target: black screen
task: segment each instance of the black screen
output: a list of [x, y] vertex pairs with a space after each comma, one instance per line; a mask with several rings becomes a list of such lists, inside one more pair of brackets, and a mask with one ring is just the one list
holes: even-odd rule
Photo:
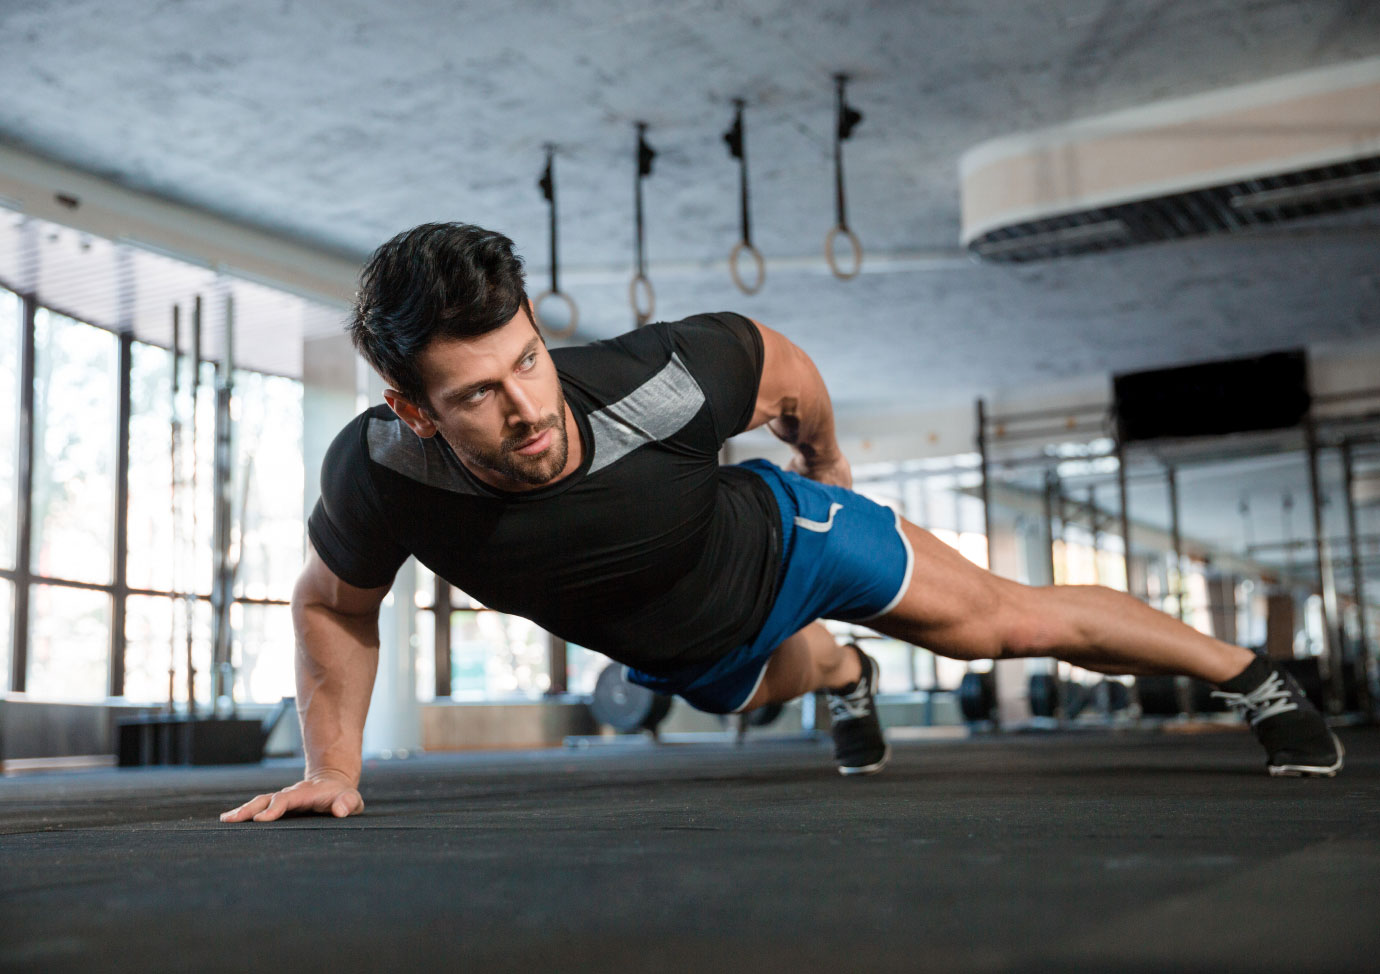
[[1308, 414], [1311, 398], [1308, 389], [1306, 353], [1300, 349], [1255, 357], [1220, 361], [1115, 376], [1113, 380], [1118, 429], [1122, 443], [1161, 438], [1206, 436], [1294, 427]]

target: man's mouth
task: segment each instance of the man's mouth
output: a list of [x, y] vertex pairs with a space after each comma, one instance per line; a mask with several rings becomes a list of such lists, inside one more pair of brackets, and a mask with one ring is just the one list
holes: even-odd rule
[[551, 444], [553, 432], [550, 427], [514, 447], [514, 452], [524, 456], [537, 456], [544, 452]]

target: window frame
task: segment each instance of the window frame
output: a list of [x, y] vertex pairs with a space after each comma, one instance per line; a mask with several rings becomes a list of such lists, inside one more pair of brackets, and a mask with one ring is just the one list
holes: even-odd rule
[[[107, 655], [108, 665], [107, 698], [123, 697], [127, 643], [125, 628], [129, 596], [149, 596], [184, 599], [188, 593], [129, 586], [128, 581], [130, 428], [132, 417], [133, 344], [137, 340], [129, 328], [113, 328], [85, 319], [38, 300], [35, 294], [0, 278], [0, 287], [18, 296], [21, 302], [19, 377], [19, 413], [15, 427], [16, 498], [14, 569], [0, 567], [0, 577], [13, 583], [8, 681], [4, 691], [16, 694], [27, 692], [29, 661], [32, 592], [35, 586], [45, 585], [103, 592], [111, 598], [111, 621]], [[115, 518], [111, 583], [95, 583], [46, 575], [32, 570], [33, 522], [36, 321], [40, 309], [117, 335], [118, 339], [118, 410], [116, 436]], [[232, 593], [231, 605], [256, 606], [289, 606], [289, 599], [243, 597]], [[211, 602], [211, 593], [196, 592], [193, 597], [199, 602]], [[234, 371], [242, 373], [259, 371], [236, 366]]]

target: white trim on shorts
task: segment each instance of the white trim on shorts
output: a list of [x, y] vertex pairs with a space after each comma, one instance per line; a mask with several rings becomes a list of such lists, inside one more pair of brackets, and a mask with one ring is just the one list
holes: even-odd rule
[[900, 602], [909, 588], [914, 568], [914, 555], [912, 547], [902, 528], [901, 515], [897, 512], [893, 511], [895, 518], [895, 527], [906, 552], [906, 567], [902, 581], [898, 590], [893, 598], [878, 612], [870, 616], [848, 620], [852, 622], [863, 623], [877, 619], [891, 612]]
[[753, 698], [763, 682], [767, 668], [774, 657], [776, 649], [774, 649], [772, 655], [768, 656], [764, 662], [757, 678], [752, 687], [739, 706], [728, 712], [730, 714], [737, 714], [745, 712], [749, 703]]
[[[896, 530], [906, 552], [906, 568], [899, 589], [887, 605], [874, 615], [847, 621], [860, 623], [877, 619], [891, 612], [900, 602], [909, 588], [914, 568], [914, 554], [912, 546], [905, 534], [901, 522], [901, 515], [893, 510]], [[771, 660], [774, 656], [774, 653], [765, 660], [754, 684], [739, 706], [728, 713], [732, 714], [743, 713], [759, 689]], [[811, 527], [810, 530], [827, 530], [827, 527]], [[830, 523], [835, 512], [831, 508]], [[797, 524], [802, 520], [797, 518]]]

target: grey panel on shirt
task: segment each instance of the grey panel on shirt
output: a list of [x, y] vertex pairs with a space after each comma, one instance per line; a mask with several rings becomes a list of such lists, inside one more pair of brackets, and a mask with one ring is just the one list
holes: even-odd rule
[[459, 468], [459, 463], [440, 440], [439, 435], [428, 438], [419, 437], [404, 423], [399, 420], [371, 418], [368, 425], [367, 438], [369, 456], [376, 462], [415, 481], [434, 487], [464, 494], [479, 494]]
[[681, 430], [693, 419], [705, 402], [703, 391], [678, 355], [674, 353], [666, 366], [624, 398], [589, 415], [594, 441], [594, 458], [588, 473], [593, 474], [617, 461], [645, 444], [669, 438]]

